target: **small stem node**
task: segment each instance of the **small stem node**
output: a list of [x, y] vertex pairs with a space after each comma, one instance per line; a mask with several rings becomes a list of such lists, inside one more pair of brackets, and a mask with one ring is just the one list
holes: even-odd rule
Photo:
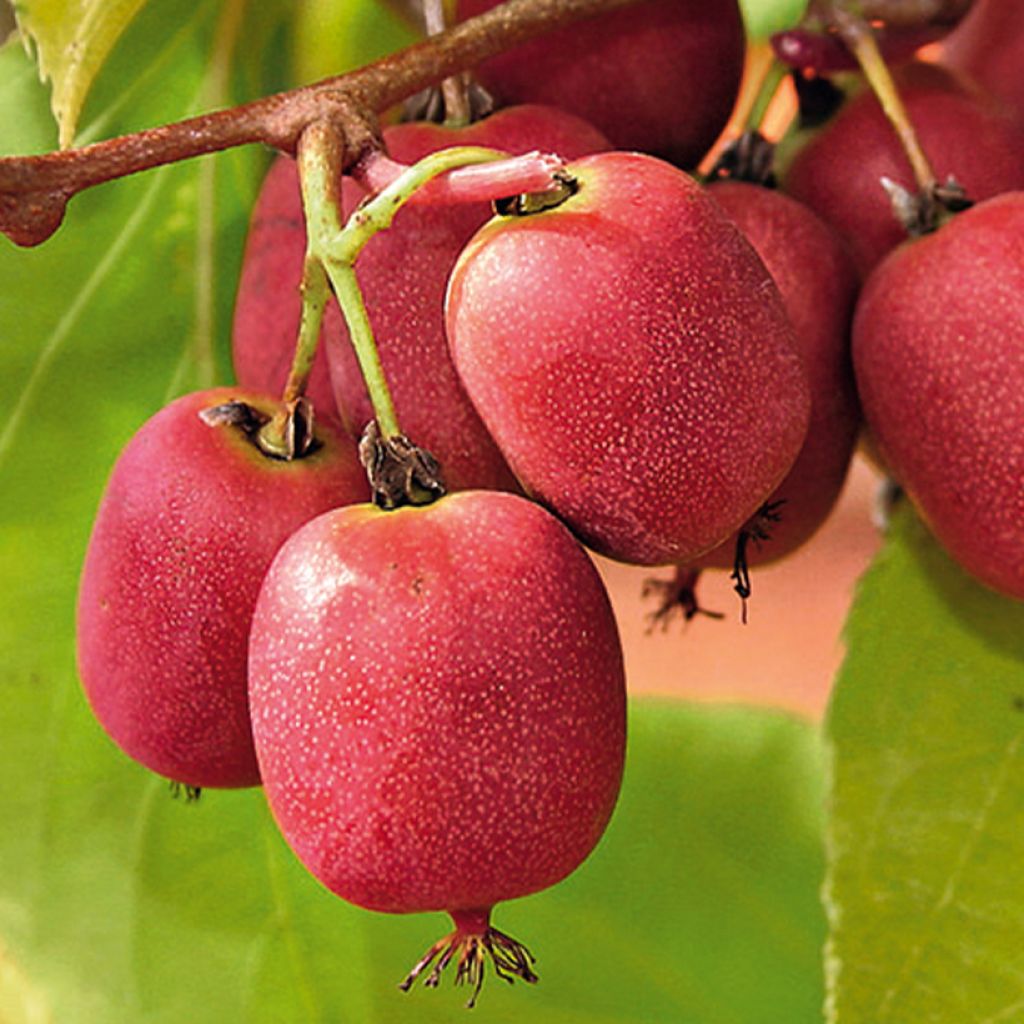
[[489, 925], [489, 912], [452, 912], [456, 929], [434, 944], [398, 986], [403, 991], [409, 991], [418, 976], [433, 965], [424, 982], [425, 987], [438, 987], [444, 969], [457, 957], [455, 985], [467, 984], [472, 987], [472, 993], [465, 1007], [473, 1009], [479, 997], [489, 959], [497, 977], [511, 984], [517, 978], [529, 984], [535, 984], [539, 979], [533, 968], [536, 959], [523, 944]]

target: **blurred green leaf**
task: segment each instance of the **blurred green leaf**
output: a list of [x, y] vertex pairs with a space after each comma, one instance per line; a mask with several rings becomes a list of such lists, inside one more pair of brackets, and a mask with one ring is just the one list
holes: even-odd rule
[[1024, 893], [1019, 882], [1024, 844], [1024, 606], [991, 593], [972, 580], [943, 553], [907, 506], [900, 510], [885, 550], [863, 581], [847, 631], [849, 652], [833, 698], [828, 728], [834, 751], [829, 887], [832, 931], [829, 962], [830, 1020], [838, 1024], [1004, 1024], [1024, 1020]]
[[[398, 991], [395, 983], [447, 926], [441, 915], [387, 916], [360, 911], [329, 895], [306, 874], [276, 833], [259, 791], [205, 793], [196, 806], [173, 800], [165, 784], [122, 758], [93, 723], [68, 669], [62, 680], [25, 685], [6, 720], [24, 739], [0, 753], [8, 783], [0, 804], [6, 820], [20, 821], [19, 835], [0, 837], [0, 928], [37, 990], [46, 994], [55, 1020], [74, 1022], [352, 1022], [358, 1024], [462, 1020], [463, 992]], [[820, 1020], [823, 923], [817, 897], [821, 873], [818, 745], [813, 729], [776, 713], [635, 703], [626, 787], [609, 834], [591, 859], [570, 879], [546, 893], [497, 908], [497, 925], [532, 946], [543, 980], [535, 989], [489, 981], [473, 1018], [488, 1022], [633, 1022], [675, 1024], [811, 1023]], [[30, 772], [22, 759], [30, 749], [36, 751]]]
[[[23, 251], [0, 239], [0, 336], [3, 340], [0, 379], [0, 551], [5, 583], [0, 621], [0, 680], [31, 680], [52, 669], [53, 637], [70, 634], [73, 611], [72, 593], [92, 513], [114, 456], [140, 422], [175, 394], [227, 376], [227, 337], [247, 218], [267, 155], [252, 147], [159, 170], [93, 189], [72, 200], [65, 225], [44, 246]], [[143, 124], [157, 124], [238, 98], [234, 75], [225, 74], [234, 53], [252, 54], [245, 42], [268, 14], [233, 20], [234, 4], [167, 0], [144, 8], [113, 55], [88, 106], [97, 135], [115, 134]], [[0, 152], [31, 152], [53, 144], [44, 90], [32, 81], [31, 66], [20, 47], [9, 43], [0, 53]], [[135, 74], [139, 61], [161, 70], [151, 78]]]
[[58, 123], [60, 144], [65, 147], [71, 144], [86, 94], [114, 44], [145, 2], [145, 0], [18, 0], [15, 6], [17, 23], [25, 38], [33, 44], [41, 78], [52, 83], [51, 103], [53, 114]]
[[305, 0], [296, 8], [294, 22], [294, 68], [298, 82], [305, 83], [340, 74], [366, 64], [413, 42], [420, 36], [417, 30], [388, 0]]
[[800, 20], [807, 6], [808, 0], [739, 0], [749, 38], [757, 40], [765, 39], [774, 33], [794, 27]]

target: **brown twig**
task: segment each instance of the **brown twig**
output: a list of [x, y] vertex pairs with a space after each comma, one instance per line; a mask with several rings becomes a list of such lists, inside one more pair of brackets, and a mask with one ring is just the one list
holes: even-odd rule
[[636, 0], [509, 0], [488, 12], [353, 72], [239, 106], [86, 146], [42, 155], [0, 159], [0, 229], [19, 245], [37, 245], [57, 230], [70, 197], [93, 185], [163, 165], [247, 144], [261, 143], [293, 155], [303, 129], [313, 122], [330, 118], [345, 139], [346, 168], [377, 142], [374, 116], [419, 91], [527, 39], [597, 13], [626, 5]]

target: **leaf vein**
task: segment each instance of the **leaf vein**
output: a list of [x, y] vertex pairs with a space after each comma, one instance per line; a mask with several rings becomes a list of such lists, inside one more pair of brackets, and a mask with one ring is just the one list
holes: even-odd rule
[[958, 886], [980, 840], [984, 836], [992, 811], [999, 796], [1005, 787], [1011, 766], [1019, 754], [1024, 738], [1024, 732], [1020, 732], [1011, 739], [996, 769], [990, 786], [975, 815], [942, 892], [923, 923], [921, 939], [912, 946], [899, 970], [893, 983], [886, 991], [879, 1006], [878, 1020], [882, 1021], [888, 1017], [894, 1001], [905, 986], [908, 978], [919, 962], [930, 944], [935, 922], [954, 902]]

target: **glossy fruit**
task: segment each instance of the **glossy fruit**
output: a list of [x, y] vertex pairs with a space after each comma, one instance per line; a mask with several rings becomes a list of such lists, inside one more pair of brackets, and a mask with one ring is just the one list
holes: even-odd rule
[[866, 418], [883, 456], [949, 553], [987, 586], [1024, 600], [1024, 192], [995, 197], [957, 216], [937, 232], [899, 247], [874, 271], [861, 296], [854, 321], [853, 348], [856, 375]]
[[82, 575], [78, 605], [78, 666], [86, 694], [99, 722], [125, 752], [155, 772], [192, 787], [234, 787], [258, 784], [259, 776], [251, 737], [246, 692], [246, 656], [250, 619], [262, 578], [280, 544], [302, 523], [330, 507], [365, 498], [369, 490], [350, 441], [328, 425], [317, 428], [319, 447], [307, 457], [287, 462], [265, 457], [238, 425], [208, 425], [199, 414], [228, 402], [242, 402], [269, 416], [275, 406], [270, 398], [236, 389], [217, 389], [183, 396], [150, 419], [133, 437], [115, 464], [94, 525]]
[[250, 693], [255, 741], [268, 802], [283, 834], [305, 866], [331, 891], [360, 906], [385, 912], [452, 911], [461, 941], [484, 937], [493, 904], [548, 887], [572, 871], [588, 854], [605, 829], [619, 790], [626, 734], [622, 653], [607, 596], [587, 556], [560, 523], [533, 503], [507, 493], [466, 491], [424, 507], [383, 512], [369, 505], [334, 510], [307, 524], [284, 545], [266, 577], [254, 616], [250, 654]]
[[[439, 460], [449, 489], [484, 488], [516, 489], [514, 478], [461, 387], [449, 356], [444, 330], [444, 298], [448, 277], [459, 253], [474, 232], [492, 215], [487, 203], [411, 204], [398, 213], [390, 229], [374, 237], [357, 261], [357, 275], [376, 336], [382, 362], [404, 432]], [[507, 109], [468, 127], [456, 129], [428, 123], [410, 123], [385, 129], [385, 142], [392, 158], [410, 164], [439, 149], [460, 145], [480, 145], [518, 154], [536, 150], [557, 153], [567, 159], [610, 148], [599, 132], [578, 118], [550, 107], [524, 106]], [[372, 409], [345, 328], [338, 316], [332, 316], [325, 332], [328, 358], [337, 404], [346, 423], [358, 435], [372, 417]], [[346, 178], [343, 197], [346, 211], [353, 210], [366, 195], [354, 181]]]
[[585, 158], [569, 166], [578, 190], [558, 207], [530, 215], [496, 217], [469, 243], [453, 272], [448, 299], [448, 332], [455, 365], [470, 397], [524, 487], [566, 521], [589, 546], [614, 558], [647, 565], [692, 559], [718, 544], [748, 518], [788, 471], [805, 436], [809, 405], [807, 383], [780, 295], [760, 259], [718, 205], [688, 175], [653, 157], [613, 152]]
[[[779, 192], [742, 182], [719, 182], [709, 187], [712, 194], [756, 249], [777, 284], [791, 321], [810, 387], [811, 413], [806, 439], [790, 472], [765, 502], [777, 506], [779, 519], [771, 528], [769, 537], [747, 548], [747, 564], [761, 564], [783, 557], [805, 543], [829, 515], [845, 480], [861, 420], [850, 358], [849, 334], [858, 282], [853, 265], [837, 235], [808, 208]], [[729, 568], [733, 566], [736, 537], [699, 559], [699, 566]]]
[[[725, 126], [736, 98], [744, 61], [744, 30], [737, 0], [649, 0], [578, 22], [493, 57], [476, 70], [479, 78], [501, 103], [552, 103], [584, 118], [602, 131], [617, 148], [650, 152], [685, 167], [695, 167]], [[465, 18], [493, 8], [498, 0], [458, 0], [459, 16]]]
[[[863, 277], [885, 254], [908, 236], [892, 212], [890, 201], [880, 182], [884, 176], [914, 192], [913, 175], [893, 130], [872, 93], [863, 90], [797, 153], [783, 179], [784, 190], [809, 206], [836, 229], [845, 240]], [[955, 73], [935, 65], [913, 63], [896, 70], [893, 75], [924, 149], [941, 181], [952, 175], [975, 202], [1011, 189], [1024, 187], [1024, 133], [1006, 110]]]

